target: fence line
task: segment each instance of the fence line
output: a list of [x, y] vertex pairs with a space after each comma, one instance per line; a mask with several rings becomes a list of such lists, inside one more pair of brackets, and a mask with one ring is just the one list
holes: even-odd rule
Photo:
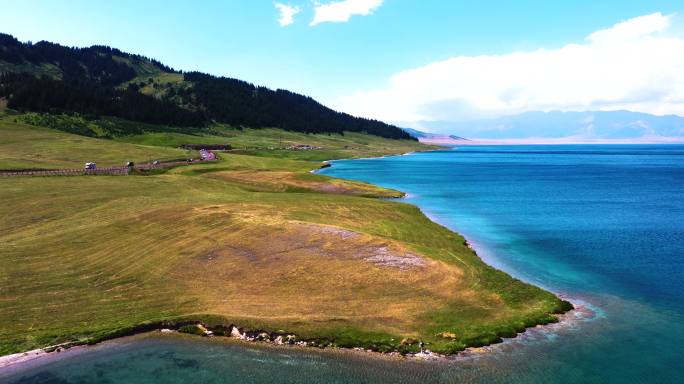
[[[129, 175], [130, 168], [126, 166], [117, 166], [115, 167], [110, 167], [91, 169], [78, 168], [50, 170], [28, 170], [24, 171], [20, 170], [12, 171], [0, 171], [0, 177], [31, 176], [62, 176], [85, 175]], [[146, 163], [133, 166], [132, 168], [138, 170], [143, 170], [162, 169], [184, 164], [192, 164], [192, 162], [184, 161], [169, 161], [165, 162], [160, 162], [156, 164], [152, 163]]]

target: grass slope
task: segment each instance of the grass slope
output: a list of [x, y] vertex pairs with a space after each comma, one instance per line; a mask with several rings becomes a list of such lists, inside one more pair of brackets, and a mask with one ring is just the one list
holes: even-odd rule
[[[68, 152], [83, 159], [85, 154], [93, 155], [100, 153], [116, 160], [117, 164], [122, 161], [187, 156], [188, 153], [176, 149], [183, 144], [231, 144], [235, 152], [271, 157], [316, 160], [377, 156], [435, 148], [412, 141], [387, 139], [371, 135], [347, 132], [343, 135], [335, 134], [306, 134], [271, 128], [253, 129], [248, 128], [238, 129], [222, 124], [215, 124], [206, 128], [184, 128], [153, 125], [109, 117], [89, 118], [77, 115], [57, 115], [30, 113], [20, 114], [3, 112], [2, 99], [0, 101], [0, 137], [7, 146], [4, 150], [7, 154], [12, 151], [19, 153], [23, 150], [33, 151], [34, 146], [39, 152], [20, 154], [28, 164], [35, 162], [58, 164], [58, 158], [39, 159], [44, 151], [64, 154]], [[283, 149], [296, 144], [306, 144], [322, 147], [322, 150], [308, 151], [292, 151]], [[120, 143], [137, 144], [137, 147], [121, 146], [117, 149], [111, 141], [93, 140], [82, 136], [111, 139]], [[29, 126], [51, 128], [55, 130], [43, 130], [40, 136], [37, 130], [26, 130]], [[59, 134], [55, 131], [78, 134], [78, 136]], [[155, 147], [169, 147], [175, 150], [165, 150]], [[131, 151], [130, 156], [121, 156], [127, 151]]]
[[124, 165], [128, 161], [135, 161], [140, 162], [158, 159], [186, 158], [191, 153], [181, 149], [153, 146], [135, 145], [75, 135], [51, 129], [31, 126], [19, 122], [15, 123], [13, 118], [0, 118], [0, 169], [15, 169], [42, 168], [46, 169], [65, 168], [80, 168], [88, 161], [94, 161], [100, 166]]
[[[206, 131], [195, 134], [188, 134], [172, 132], [155, 132], [138, 135], [118, 137], [114, 140], [143, 145], [153, 145], [175, 147], [185, 143], [218, 144], [230, 143], [235, 151], [242, 153], [271, 157], [313, 160], [322, 160], [376, 156], [401, 153], [436, 148], [405, 140], [393, 140], [365, 134], [348, 132], [343, 135], [311, 134], [305, 134], [270, 128], [258, 129], [234, 129], [228, 126], [217, 124]], [[305, 144], [322, 147], [322, 150], [304, 151], [277, 150], [298, 144]]]
[[[326, 145], [323, 151], [290, 152], [259, 150], [255, 154], [223, 154], [220, 162], [181, 167], [153, 176], [89, 176], [0, 179], [0, 314], [0, 355], [72, 340], [90, 340], [142, 322], [169, 319], [204, 319], [211, 322], [296, 333], [299, 337], [325, 339], [339, 346], [362, 346], [382, 350], [418, 347], [399, 345], [404, 338], [424, 339], [432, 351], [451, 352], [514, 335], [526, 327], [555, 320], [552, 314], [567, 306], [552, 294], [519, 281], [484, 264], [457, 234], [428, 220], [414, 205], [356, 196], [392, 196], [398, 192], [307, 173], [321, 165], [310, 158], [353, 157], [421, 149], [420, 145], [354, 135], [333, 137], [287, 136], [290, 141]], [[56, 147], [39, 161], [40, 166], [83, 163], [80, 153], [96, 146], [102, 157], [119, 162], [134, 156], [127, 151], [147, 150], [174, 155], [175, 148], [145, 146], [123, 142], [175, 145], [186, 136], [150, 134], [116, 141], [81, 137], [0, 119], [0, 134], [14, 141], [0, 140], [0, 164], [35, 165], [20, 157], [16, 147], [30, 147], [35, 154]], [[282, 131], [236, 131], [230, 142], [267, 144], [280, 139]]]

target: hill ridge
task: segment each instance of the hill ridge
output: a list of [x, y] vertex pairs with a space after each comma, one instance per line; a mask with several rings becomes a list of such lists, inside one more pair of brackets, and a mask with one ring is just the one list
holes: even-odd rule
[[154, 59], [102, 45], [83, 48], [68, 47], [45, 41], [24, 43], [9, 34], [0, 34], [0, 98], [5, 98], [9, 108], [25, 111], [113, 116], [146, 123], [191, 127], [202, 127], [215, 122], [255, 128], [272, 127], [292, 131], [311, 133], [327, 133], [362, 132], [386, 138], [416, 140], [399, 128], [380, 121], [358, 117], [332, 110], [310, 97], [281, 89], [272, 89], [229, 77], [221, 77], [194, 71], [178, 71]]

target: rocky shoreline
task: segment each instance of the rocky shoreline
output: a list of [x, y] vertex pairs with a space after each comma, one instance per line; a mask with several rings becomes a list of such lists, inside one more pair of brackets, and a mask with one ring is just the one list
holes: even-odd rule
[[88, 346], [133, 336], [152, 333], [167, 334], [184, 334], [202, 337], [223, 338], [248, 342], [261, 343], [276, 346], [291, 346], [366, 353], [373, 355], [416, 360], [451, 360], [465, 359], [485, 353], [490, 353], [495, 351], [497, 345], [510, 340], [514, 340], [531, 331], [540, 332], [555, 332], [562, 328], [571, 326], [578, 321], [591, 317], [593, 312], [586, 306], [573, 303], [573, 309], [560, 315], [557, 322], [537, 325], [529, 328], [517, 335], [486, 346], [476, 347], [469, 347], [452, 355], [439, 354], [431, 351], [420, 340], [409, 338], [404, 338], [399, 345], [406, 346], [403, 350], [395, 349], [387, 351], [379, 348], [367, 348], [357, 347], [349, 348], [337, 346], [333, 341], [326, 339], [311, 338], [307, 339], [299, 338], [296, 334], [283, 331], [252, 330], [234, 325], [210, 324], [200, 321], [164, 321], [152, 323], [144, 323], [136, 326], [118, 330], [99, 338], [82, 341], [76, 341], [63, 343], [29, 351], [0, 356], [0, 370], [14, 367], [76, 348], [84, 348]]

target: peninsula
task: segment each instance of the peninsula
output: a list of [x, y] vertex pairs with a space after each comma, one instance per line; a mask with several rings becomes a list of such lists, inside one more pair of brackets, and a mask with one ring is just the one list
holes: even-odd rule
[[[573, 305], [548, 292], [516, 279], [485, 264], [461, 236], [429, 220], [416, 206], [383, 198], [401, 197], [403, 193], [359, 182], [336, 179], [310, 173], [331, 159], [379, 156], [434, 149], [415, 140], [395, 126], [334, 112], [309, 98], [282, 90], [275, 91], [236, 80], [176, 71], [154, 60], [107, 47], [69, 48], [45, 42], [30, 45], [3, 34], [0, 43], [0, 200], [0, 356], [54, 345], [91, 343], [144, 330], [166, 328], [247, 334], [275, 340], [286, 336], [318, 346], [357, 347], [379, 351], [417, 352], [421, 347], [447, 354], [500, 341], [533, 326], [553, 322]], [[126, 167], [125, 176], [87, 172], [50, 176], [26, 175], [24, 171], [82, 169], [87, 161], [99, 168]], [[217, 159], [201, 161], [197, 147], [206, 146]]]

